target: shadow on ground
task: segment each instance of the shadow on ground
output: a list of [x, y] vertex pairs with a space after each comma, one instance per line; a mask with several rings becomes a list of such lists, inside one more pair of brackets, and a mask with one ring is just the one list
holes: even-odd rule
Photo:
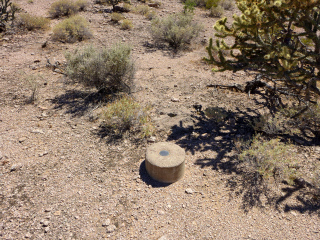
[[101, 103], [103, 102], [107, 102], [107, 98], [106, 97], [107, 93], [101, 92], [92, 92], [77, 90], [69, 90], [63, 94], [54, 98], [52, 101], [53, 104], [55, 104], [55, 109], [66, 109], [66, 113], [70, 114], [74, 117], [79, 117], [83, 116], [89, 112]]
[[[230, 175], [227, 181], [226, 185], [232, 192], [231, 196], [241, 196], [242, 200], [242, 209], [247, 212], [254, 207], [259, 207], [263, 208], [267, 205], [274, 207], [279, 210], [287, 211], [296, 210], [305, 213], [305, 212], [314, 213], [319, 210], [319, 203], [312, 201], [310, 197], [306, 195], [306, 187], [292, 186], [285, 183], [281, 184], [284, 195], [271, 189], [261, 178], [257, 173], [251, 173], [241, 166], [235, 152], [235, 140], [251, 140], [255, 132], [252, 126], [253, 119], [260, 115], [256, 110], [247, 108], [244, 112], [237, 108], [235, 111], [227, 111], [222, 108], [215, 108], [215, 114], [210, 118], [206, 117], [203, 112], [194, 113], [191, 117], [194, 119], [194, 126], [183, 126], [182, 122], [178, 125], [173, 126], [168, 141], [174, 141], [183, 148], [190, 153], [212, 151], [216, 153], [216, 157], [198, 159], [195, 163], [203, 168], [211, 167], [214, 170]], [[286, 200], [295, 200], [290, 202], [296, 202], [289, 206]], [[297, 136], [287, 136], [291, 138]], [[306, 141], [306, 145], [311, 144]], [[289, 194], [293, 192], [296, 194]]]

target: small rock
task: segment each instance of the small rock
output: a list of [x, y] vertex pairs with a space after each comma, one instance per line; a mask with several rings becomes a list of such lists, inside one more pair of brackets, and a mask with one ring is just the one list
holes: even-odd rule
[[167, 236], [165, 235], [164, 235], [159, 238], [157, 239], [160, 240], [168, 240]]
[[10, 171], [12, 172], [17, 170], [21, 168], [23, 166], [20, 164], [15, 164], [11, 166]]
[[195, 192], [190, 188], [188, 188], [184, 191], [188, 194], [193, 194]]
[[159, 215], [164, 215], [166, 213], [164, 211], [160, 210], [158, 212]]
[[49, 227], [45, 227], [44, 230], [45, 233], [48, 233], [50, 229]]
[[57, 211], [53, 213], [53, 215], [57, 216], [61, 215], [61, 211]]
[[170, 99], [172, 100], [170, 101], [174, 102], [178, 102], [181, 101], [177, 98], [174, 97]]
[[37, 133], [44, 134], [44, 132], [40, 129], [33, 129], [32, 131], [31, 129], [31, 133]]
[[104, 227], [106, 227], [110, 225], [111, 224], [111, 220], [110, 219], [106, 219], [106, 221], [101, 225]]
[[107, 228], [107, 233], [111, 233], [115, 231], [116, 230], [116, 226], [114, 225], [109, 225]]
[[20, 143], [24, 142], [27, 138], [26, 137], [22, 137], [20, 138], [19, 138], [18, 142], [19, 140], [19, 144]]
[[2, 38], [3, 41], [9, 41], [9, 38]]
[[41, 223], [43, 227], [47, 227], [50, 223], [48, 220], [44, 220], [44, 219], [39, 222]]
[[42, 153], [39, 153], [39, 157], [41, 157], [47, 155], [49, 153], [46, 151]]
[[25, 238], [31, 238], [32, 236], [32, 234], [28, 232], [25, 234]]
[[147, 140], [147, 141], [151, 143], [154, 143], [156, 141], [156, 137], [152, 136]]
[[33, 70], [37, 70], [37, 67], [33, 66], [32, 69]]

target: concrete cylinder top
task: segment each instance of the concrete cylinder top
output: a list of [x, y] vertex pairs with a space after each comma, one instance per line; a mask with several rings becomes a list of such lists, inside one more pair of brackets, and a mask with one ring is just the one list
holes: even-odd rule
[[179, 146], [173, 143], [165, 142], [159, 142], [148, 147], [146, 153], [146, 169], [149, 175], [154, 179], [161, 182], [168, 183], [172, 183], [177, 181], [183, 177], [185, 169], [185, 151]]

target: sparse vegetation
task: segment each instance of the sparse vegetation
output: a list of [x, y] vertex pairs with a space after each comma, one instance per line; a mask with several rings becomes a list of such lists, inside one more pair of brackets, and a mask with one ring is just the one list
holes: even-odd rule
[[152, 21], [151, 32], [156, 42], [165, 42], [169, 44], [173, 48], [176, 50], [185, 46], [190, 43], [193, 38], [197, 37], [202, 28], [200, 25], [192, 21], [194, 15], [190, 14], [178, 13], [176, 14], [172, 14], [167, 17], [163, 18], [157, 18]]
[[40, 85], [39, 80], [40, 79], [43, 77], [39, 75], [25, 75], [25, 76], [23, 79], [28, 89], [30, 89], [31, 93], [31, 95], [29, 99], [28, 98], [27, 103], [32, 104], [33, 104], [38, 100], [39, 92]]
[[108, 104], [104, 109], [102, 116], [105, 121], [105, 126], [112, 129], [117, 134], [122, 134], [128, 131], [131, 132], [138, 132], [141, 138], [149, 137], [153, 135], [154, 131], [154, 127], [151, 121], [151, 119], [148, 113], [148, 108], [144, 108], [131, 97], [129, 96], [124, 96]]
[[86, 86], [95, 87], [99, 90], [105, 90], [107, 89], [113, 92], [123, 91], [130, 92], [133, 77], [135, 71], [133, 62], [131, 59], [131, 49], [128, 45], [117, 43], [109, 49], [97, 49], [92, 46], [89, 46], [82, 49], [78, 49], [73, 53], [69, 53], [66, 55], [67, 63], [67, 73], [69, 77], [75, 81], [78, 81], [82, 83]]
[[30, 31], [32, 30], [36, 30], [40, 29], [43, 30], [48, 29], [50, 21], [50, 20], [44, 17], [31, 15], [27, 13], [23, 13], [18, 15], [17, 24], [20, 28], [24, 28]]
[[64, 20], [56, 25], [53, 30], [53, 34], [52, 36], [53, 40], [58, 41], [64, 42], [71, 43], [78, 41], [83, 41], [83, 40], [91, 38], [92, 35], [88, 27], [88, 22], [81, 16], [76, 15]]
[[149, 12], [145, 14], [145, 16], [148, 20], [152, 20], [157, 17], [157, 13], [153, 10], [149, 11]]
[[51, 6], [49, 10], [49, 15], [53, 18], [58, 18], [64, 16], [68, 16], [76, 14], [77, 12], [85, 10], [85, 9], [87, 5], [88, 4], [86, 0], [80, 0], [76, 1], [68, 0], [60, 0], [55, 2], [51, 5]]
[[240, 167], [246, 172], [251, 175], [264, 181], [274, 180], [278, 183], [284, 180], [292, 184], [295, 177], [295, 161], [294, 156], [290, 151], [291, 146], [287, 144], [281, 142], [277, 139], [266, 140], [262, 139], [260, 135], [256, 135], [253, 139], [251, 143], [245, 142], [236, 142], [235, 145], [239, 153]]
[[126, 30], [131, 30], [133, 28], [133, 24], [131, 20], [127, 19], [124, 19], [121, 24], [121, 29]]
[[208, 14], [212, 17], [216, 17], [215, 18], [221, 17], [224, 13], [224, 8], [222, 6], [218, 5], [217, 7], [211, 7], [210, 10], [210, 14]]
[[121, 13], [113, 12], [111, 15], [111, 21], [115, 22], [116, 23], [117, 23], [125, 18]]
[[146, 15], [150, 10], [150, 8], [148, 6], [144, 5], [139, 5], [135, 8], [134, 12], [138, 13], [142, 15]]

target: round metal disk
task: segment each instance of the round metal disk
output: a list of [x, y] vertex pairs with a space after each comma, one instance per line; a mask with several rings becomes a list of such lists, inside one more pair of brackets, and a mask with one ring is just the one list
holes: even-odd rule
[[146, 159], [145, 163], [146, 165], [146, 169], [149, 175], [154, 179], [161, 182], [168, 183], [172, 183], [178, 181], [184, 175], [185, 167], [185, 151], [179, 146], [175, 144], [166, 142], [159, 142], [148, 147], [146, 153]]

